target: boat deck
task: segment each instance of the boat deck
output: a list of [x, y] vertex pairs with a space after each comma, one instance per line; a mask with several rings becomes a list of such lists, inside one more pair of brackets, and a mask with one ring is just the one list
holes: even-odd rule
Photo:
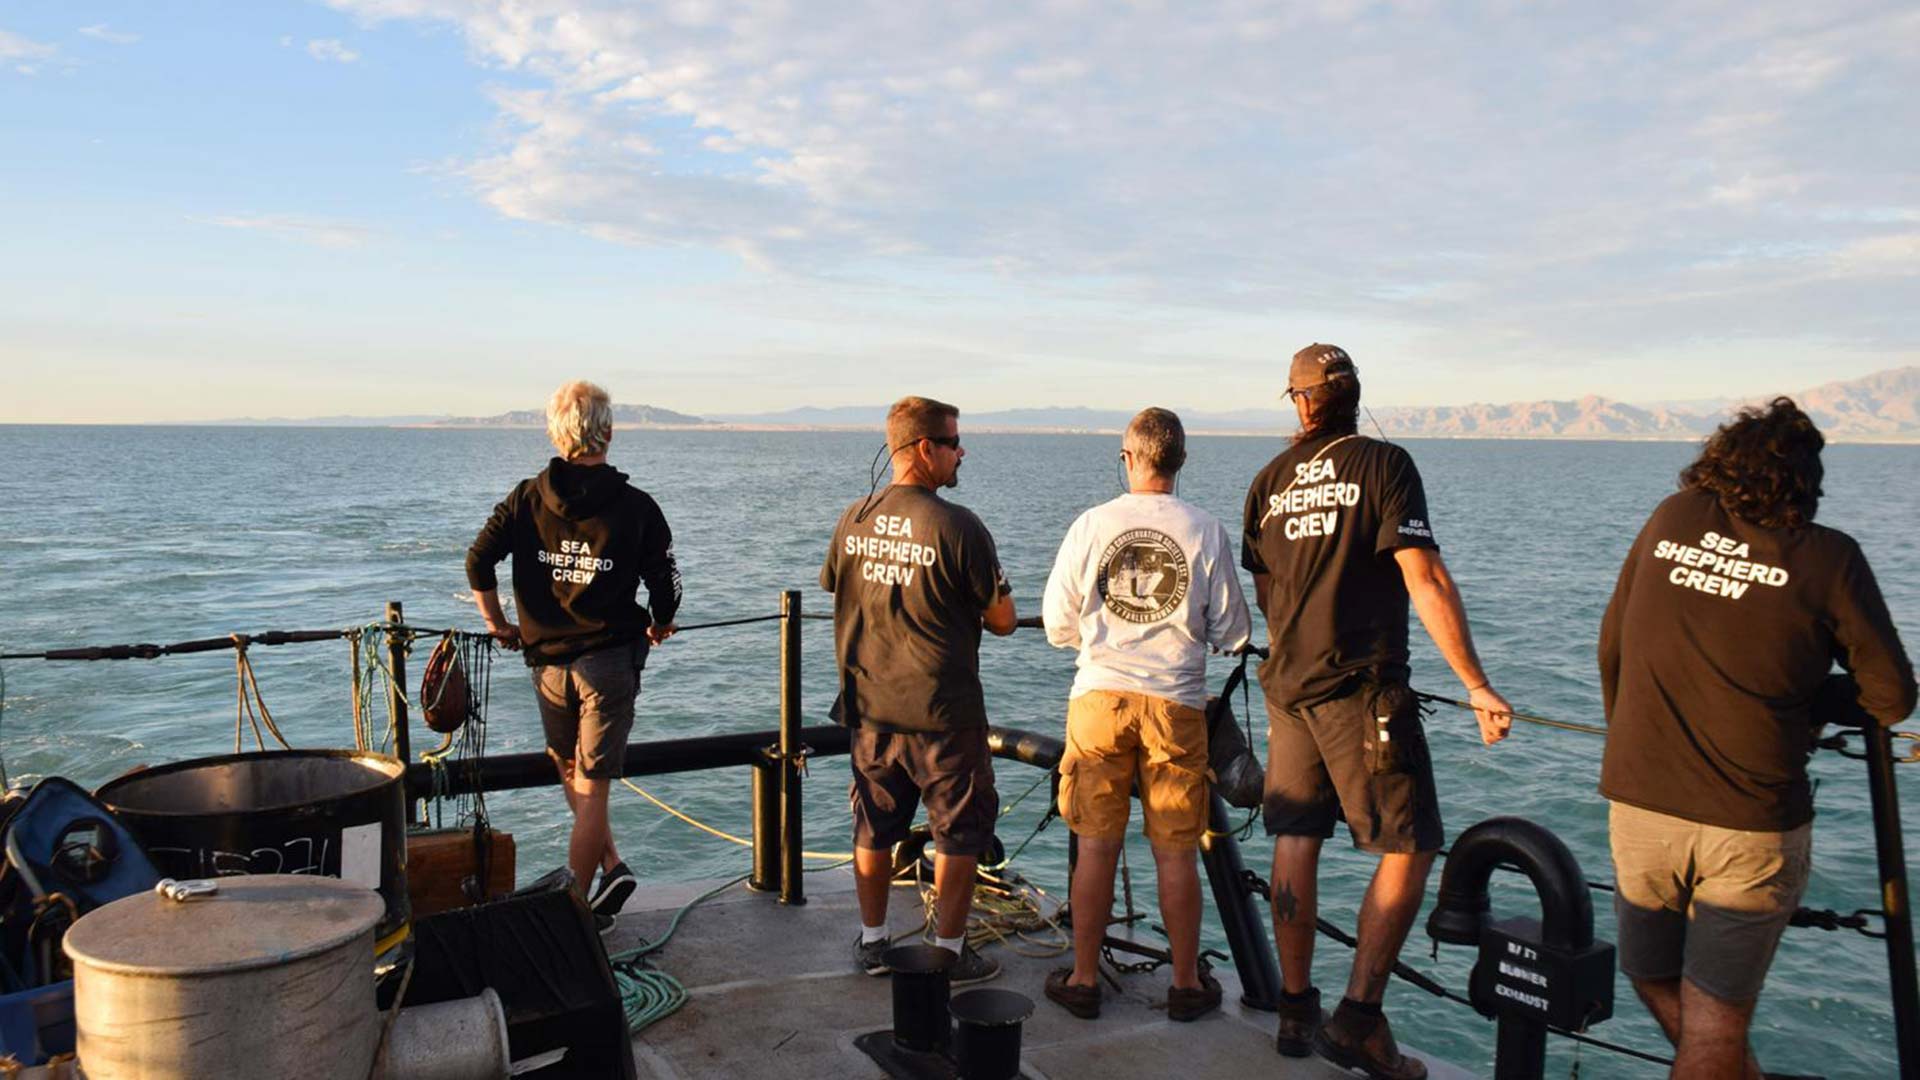
[[[691, 998], [679, 1012], [647, 1029], [632, 1042], [638, 1074], [659, 1080], [759, 1076], [796, 1080], [884, 1077], [882, 1068], [853, 1044], [859, 1035], [892, 1026], [889, 981], [853, 971], [850, 946], [859, 926], [849, 870], [809, 874], [807, 904], [793, 909], [738, 885], [690, 910], [670, 944], [653, 959], [685, 985]], [[1241, 1007], [1231, 966], [1216, 971], [1227, 993], [1222, 1012], [1187, 1025], [1165, 1017], [1166, 972], [1117, 977], [1125, 993], [1108, 992], [1099, 1021], [1078, 1020], [1044, 998], [1044, 974], [1065, 959], [1024, 957], [996, 945], [988, 950], [1002, 965], [1002, 975], [983, 985], [1020, 991], [1037, 1003], [1023, 1034], [1022, 1075], [1033, 1080], [1125, 1080], [1174, 1076], [1342, 1077], [1352, 1075], [1320, 1060], [1283, 1058], [1273, 1050], [1273, 1015]], [[630, 900], [606, 942], [616, 952], [662, 934], [676, 909], [718, 882], [641, 888]], [[908, 890], [896, 890], [889, 910], [895, 938], [920, 930], [918, 899]], [[1436, 1080], [1467, 1078], [1470, 1074], [1421, 1053]]]

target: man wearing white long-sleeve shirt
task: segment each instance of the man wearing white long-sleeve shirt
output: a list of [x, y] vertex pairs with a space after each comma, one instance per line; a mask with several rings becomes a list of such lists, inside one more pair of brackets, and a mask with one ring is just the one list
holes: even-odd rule
[[1130, 492], [1083, 513], [1066, 534], [1046, 587], [1042, 614], [1050, 643], [1080, 652], [1068, 710], [1066, 750], [1061, 763], [1059, 809], [1080, 843], [1071, 888], [1075, 952], [1073, 965], [1050, 974], [1045, 993], [1078, 1017], [1096, 1018], [1101, 1005], [1097, 963], [1111, 913], [1114, 874], [1122, 848], [1136, 776], [1157, 870], [1160, 904], [1173, 960], [1167, 1012], [1173, 1020], [1190, 1021], [1219, 1006], [1221, 986], [1197, 967], [1201, 899], [1195, 855], [1209, 812], [1205, 669], [1209, 648], [1235, 652], [1248, 642], [1250, 622], [1226, 529], [1217, 519], [1173, 495], [1175, 477], [1185, 461], [1184, 431], [1176, 414], [1151, 407], [1131, 420], [1121, 452]]

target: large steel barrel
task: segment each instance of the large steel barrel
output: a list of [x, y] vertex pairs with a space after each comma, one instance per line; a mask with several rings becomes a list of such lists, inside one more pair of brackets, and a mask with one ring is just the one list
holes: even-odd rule
[[77, 1053], [89, 1080], [194, 1080], [211, 1077], [273, 1077], [277, 1080], [365, 1080], [373, 1063], [381, 1028], [372, 970], [374, 929], [384, 910], [380, 897], [360, 886], [315, 876], [261, 875], [219, 879], [214, 894], [175, 901], [152, 891], [123, 898], [81, 917], [65, 936], [64, 949], [74, 965]]
[[391, 756], [342, 750], [291, 750], [216, 756], [168, 764], [125, 775], [102, 786], [96, 794], [135, 835], [163, 875], [185, 880], [249, 874], [292, 874], [336, 877], [378, 891], [386, 904], [375, 941], [383, 957], [407, 939], [411, 927], [406, 875], [404, 764]]

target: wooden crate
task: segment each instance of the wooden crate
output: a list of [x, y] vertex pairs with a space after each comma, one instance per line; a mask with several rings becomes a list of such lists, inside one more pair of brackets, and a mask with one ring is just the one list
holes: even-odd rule
[[[407, 842], [407, 875], [412, 917], [416, 919], [442, 911], [469, 906], [471, 902], [462, 890], [462, 881], [476, 873], [475, 844], [471, 828], [410, 830]], [[486, 895], [492, 897], [510, 893], [514, 889], [516, 846], [511, 834], [494, 830], [490, 835]]]

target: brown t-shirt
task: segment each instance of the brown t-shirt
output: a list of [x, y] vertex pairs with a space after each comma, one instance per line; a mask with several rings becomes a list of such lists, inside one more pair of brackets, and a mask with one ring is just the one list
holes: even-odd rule
[[1602, 689], [1609, 729], [1599, 789], [1608, 798], [1705, 824], [1750, 831], [1786, 831], [1812, 820], [1813, 813], [1805, 763], [1811, 748], [1814, 702], [1835, 662], [1853, 673], [1860, 688], [1860, 705], [1883, 725], [1900, 722], [1915, 707], [1915, 675], [1864, 555], [1848, 535], [1819, 525], [1793, 530], [1763, 528], [1733, 516], [1708, 491], [1684, 490], [1663, 500], [1639, 535], [1626, 559], [1602, 623], [1599, 653]]
[[1327, 435], [1293, 445], [1270, 462], [1254, 479], [1245, 502], [1241, 561], [1249, 572], [1270, 575], [1267, 596], [1258, 599], [1268, 618], [1270, 654], [1258, 671], [1269, 701], [1282, 710], [1300, 708], [1339, 696], [1358, 675], [1385, 681], [1404, 681], [1408, 674], [1409, 595], [1393, 550], [1406, 547], [1436, 548], [1420, 475], [1409, 454], [1397, 445], [1356, 435]]
[[891, 485], [868, 505], [864, 498], [849, 507], [841, 517], [821, 571], [821, 587], [833, 593], [839, 684], [833, 717], [844, 724], [898, 732], [950, 731], [986, 726], [987, 720], [977, 663], [983, 612], [1009, 590], [990, 533], [973, 513], [915, 485]]

